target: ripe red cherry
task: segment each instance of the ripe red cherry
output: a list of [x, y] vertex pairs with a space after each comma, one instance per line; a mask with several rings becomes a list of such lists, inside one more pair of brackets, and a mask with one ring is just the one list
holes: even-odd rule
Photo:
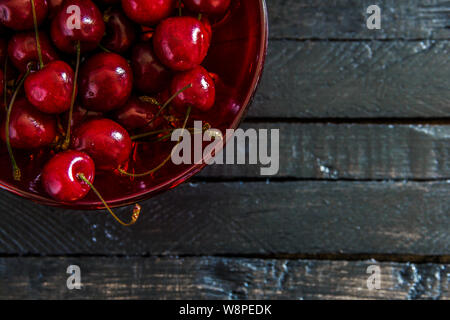
[[[66, 0], [53, 20], [51, 26], [51, 36], [54, 43], [59, 50], [68, 53], [75, 53], [78, 40], [80, 43], [82, 52], [90, 51], [96, 48], [100, 42], [105, 32], [105, 26], [101, 12], [91, 0]], [[76, 25], [76, 16], [70, 9], [68, 14], [67, 12], [72, 6], [78, 6], [80, 9], [80, 22], [79, 29]]]
[[210, 45], [210, 37], [202, 22], [195, 18], [194, 17], [175, 17], [166, 19], [158, 25], [153, 38], [154, 49], [161, 62], [171, 69], [179, 71], [184, 71], [192, 69], [201, 64], [206, 56]]
[[74, 78], [74, 72], [68, 64], [62, 61], [58, 60], [49, 63], [42, 69], [29, 75], [25, 81], [25, 92], [30, 103], [44, 113], [57, 114], [61, 113], [69, 109], [72, 95]]
[[47, 162], [42, 171], [42, 184], [44, 188], [51, 197], [58, 201], [67, 202], [71, 202], [79, 200], [85, 197], [90, 190], [90, 186], [80, 179], [77, 176], [82, 173], [92, 184], [95, 174], [95, 168], [93, 160], [85, 153], [77, 151], [69, 150], [56, 155]]
[[[77, 104], [74, 107], [73, 111], [71, 124], [70, 124], [72, 129], [75, 128], [80, 125], [80, 124], [92, 119], [98, 119], [103, 118], [103, 113], [100, 112], [90, 111], [84, 108], [81, 105]], [[63, 123], [68, 124], [69, 112], [67, 111], [62, 115]]]
[[132, 49], [131, 63], [134, 75], [134, 81], [137, 89], [146, 94], [154, 94], [162, 91], [169, 86], [172, 74], [172, 72], [163, 65], [156, 56], [150, 43], [139, 43]]
[[133, 77], [131, 68], [126, 60], [118, 54], [112, 53], [99, 53], [88, 59], [82, 67], [80, 73], [79, 95], [83, 106], [89, 110], [106, 112], [123, 106], [127, 101], [130, 96], [132, 89]]
[[153, 103], [146, 102], [134, 96], [132, 96], [124, 107], [116, 111], [114, 119], [126, 129], [130, 131], [138, 129], [144, 128], [148, 131], [152, 131], [158, 129], [164, 122], [163, 117], [155, 118], [159, 110], [159, 107]]
[[94, 119], [81, 124], [75, 131], [72, 140], [72, 149], [85, 152], [92, 157], [98, 170], [114, 170], [128, 161], [131, 151], [131, 140], [127, 131], [117, 123], [108, 119]]
[[[31, 29], [34, 27], [31, 0], [2, 0], [0, 3], [0, 23], [10, 28], [18, 31]], [[45, 18], [47, 16], [48, 8], [47, 0], [34, 0], [37, 20], [37, 23], [40, 24]]]
[[[56, 139], [57, 129], [56, 120], [54, 116], [42, 113], [31, 105], [24, 97], [15, 102], [11, 111], [10, 124], [10, 143], [13, 148], [30, 149], [45, 147], [52, 143]], [[2, 140], [6, 142], [5, 135], [5, 121], [3, 120], [0, 132]]]
[[135, 26], [119, 9], [111, 8], [104, 13], [104, 20], [106, 24], [106, 34], [102, 42], [105, 47], [110, 50], [114, 52], [121, 53], [126, 52], [131, 46], [135, 40], [136, 36], [136, 30]]
[[[20, 71], [25, 72], [27, 69], [29, 63], [31, 62], [37, 66], [39, 58], [36, 45], [35, 32], [27, 32], [25, 33], [18, 33], [12, 36], [8, 45], [8, 55], [15, 67]], [[39, 32], [40, 43], [44, 64], [58, 59], [58, 56], [51, 45], [49, 40], [45, 33]]]
[[189, 88], [177, 95], [173, 102], [174, 107], [181, 112], [185, 112], [187, 107], [191, 106], [201, 111], [207, 111], [214, 105], [215, 99], [215, 85], [213, 80], [207, 71], [203, 67], [199, 66], [194, 69], [186, 72], [177, 74], [173, 79], [171, 84], [170, 91], [172, 95], [188, 85], [191, 84], [192, 88]]
[[126, 15], [132, 20], [142, 25], [151, 26], [156, 24], [162, 20], [170, 15], [174, 9], [177, 0], [122, 0], [122, 7]]
[[188, 9], [194, 12], [207, 14], [208, 15], [217, 16], [222, 15], [226, 12], [230, 5], [231, 0], [183, 0], [184, 3]]

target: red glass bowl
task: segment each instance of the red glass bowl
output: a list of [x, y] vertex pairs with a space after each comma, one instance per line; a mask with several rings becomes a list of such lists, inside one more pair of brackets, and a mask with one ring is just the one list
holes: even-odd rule
[[[268, 22], [265, 0], [233, 0], [229, 14], [214, 26], [211, 48], [204, 65], [209, 72], [215, 73], [220, 77], [217, 86], [217, 97], [215, 106], [209, 112], [193, 116], [210, 123], [212, 127], [223, 131], [237, 128], [250, 104], [260, 79], [262, 73], [268, 42]], [[109, 204], [114, 207], [131, 204], [151, 197], [156, 194], [174, 187], [185, 181], [200, 171], [206, 165], [202, 164], [184, 165], [175, 165], [169, 162], [166, 166], [150, 177], [132, 179], [112, 173], [97, 173], [94, 183], [101, 192]], [[45, 205], [85, 210], [102, 208], [102, 204], [91, 191], [84, 200], [73, 203], [65, 203], [57, 202], [47, 196], [41, 185], [40, 176], [40, 170], [50, 156], [48, 151], [33, 153], [15, 150], [15, 154], [22, 172], [22, 181], [17, 182], [12, 179], [10, 162], [5, 147], [2, 145], [0, 152], [0, 187], [20, 196]], [[145, 172], [159, 163], [169, 154], [173, 144], [161, 142], [157, 144], [138, 144], [134, 153], [133, 169], [137, 172]]]

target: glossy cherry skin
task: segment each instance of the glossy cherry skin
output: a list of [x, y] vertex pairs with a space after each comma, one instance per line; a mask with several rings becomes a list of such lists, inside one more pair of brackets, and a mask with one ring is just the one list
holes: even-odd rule
[[[21, 72], [25, 72], [31, 61], [36, 69], [39, 59], [36, 45], [35, 34], [34, 32], [27, 32], [25, 33], [18, 33], [12, 36], [8, 45], [8, 56], [15, 67]], [[58, 59], [58, 56], [45, 33], [41, 32], [39, 33], [40, 43], [44, 64], [46, 64], [51, 61]]]
[[194, 17], [177, 17], [169, 18], [160, 23], [156, 29], [153, 39], [154, 49], [161, 62], [171, 69], [178, 71], [186, 71], [194, 68], [202, 63], [207, 54], [210, 44], [211, 37], [202, 22], [195, 18]]
[[[0, 23], [7, 27], [17, 31], [32, 29], [34, 28], [33, 16], [32, 11], [31, 0], [0, 0]], [[47, 0], [34, 0], [35, 6], [36, 14], [38, 25], [46, 18], [48, 10]]]
[[122, 0], [122, 7], [126, 15], [132, 20], [141, 25], [151, 26], [156, 24], [165, 18], [169, 17], [174, 9], [176, 4], [176, 0]]
[[114, 52], [119, 53], [123, 53], [127, 51], [131, 46], [135, 40], [136, 36], [136, 29], [134, 23], [129, 20], [120, 10], [115, 8], [111, 8], [104, 13], [104, 20], [106, 24], [106, 34], [102, 41], [103, 45], [108, 49]]
[[93, 119], [82, 124], [75, 129], [72, 139], [72, 149], [85, 152], [92, 157], [98, 170], [113, 171], [128, 161], [131, 151], [131, 140], [127, 131], [117, 123], [108, 119]]
[[65, 202], [72, 202], [83, 199], [87, 195], [90, 190], [90, 186], [86, 183], [78, 178], [76, 177], [80, 174], [82, 174], [93, 184], [95, 173], [95, 168], [94, 161], [86, 153], [70, 150], [57, 154], [46, 163], [43, 169], [41, 177], [43, 186], [47, 193], [55, 200]]
[[70, 108], [72, 94], [74, 82], [74, 72], [68, 64], [61, 60], [57, 60], [49, 63], [42, 69], [29, 75], [25, 81], [24, 86], [28, 101], [41, 111], [45, 113], [56, 114], [62, 113]]
[[194, 69], [186, 72], [177, 74], [173, 79], [170, 88], [171, 96], [191, 83], [191, 88], [187, 89], [178, 95], [173, 101], [173, 105], [178, 111], [183, 112], [190, 106], [201, 111], [207, 111], [215, 104], [215, 85], [213, 80], [207, 71], [203, 67], [199, 66]]
[[[90, 51], [96, 48], [100, 42], [105, 32], [105, 26], [101, 12], [91, 0], [66, 0], [63, 4], [53, 20], [51, 26], [51, 37], [56, 47], [60, 50], [66, 53], [75, 53], [77, 42], [80, 41], [81, 51], [84, 52]], [[78, 6], [80, 9], [80, 13], [81, 19], [80, 28], [76, 28], [72, 22], [75, 22], [72, 11], [66, 12], [72, 6]]]
[[228, 9], [232, 0], [183, 0], [183, 2], [189, 10], [198, 13], [203, 13], [209, 15], [216, 16], [223, 15]]
[[133, 47], [131, 59], [131, 63], [133, 71], [135, 87], [142, 92], [146, 94], [154, 94], [160, 92], [169, 86], [172, 75], [172, 72], [160, 62], [153, 50], [151, 43], [140, 43]]
[[118, 54], [112, 53], [99, 53], [88, 59], [82, 67], [80, 72], [79, 91], [79, 95], [82, 105], [89, 110], [105, 112], [119, 108], [126, 103], [131, 94], [133, 82], [133, 77], [131, 68], [126, 60]]
[[[104, 114], [100, 112], [90, 111], [84, 108], [79, 104], [75, 104], [72, 115], [72, 120], [70, 125], [71, 125], [72, 130], [80, 125], [85, 122], [93, 119], [97, 119], [104, 118]], [[61, 115], [62, 122], [65, 126], [67, 125], [69, 117], [69, 113], [68, 111]]]
[[[10, 143], [13, 148], [28, 149], [41, 148], [49, 145], [56, 139], [57, 129], [56, 120], [54, 116], [43, 113], [38, 110], [33, 106], [24, 98], [19, 98], [15, 103], [11, 111], [10, 124]], [[2, 140], [6, 142], [5, 135], [5, 120], [3, 120], [0, 133]]]
[[[159, 110], [159, 106], [152, 103], [143, 101], [133, 95], [129, 100], [125, 106], [115, 112], [114, 117], [119, 124], [129, 131], [145, 128], [147, 132], [148, 131], [153, 131], [158, 129], [164, 122], [164, 118], [160, 116], [155, 119], [155, 117]], [[150, 120], [152, 122], [149, 124]]]

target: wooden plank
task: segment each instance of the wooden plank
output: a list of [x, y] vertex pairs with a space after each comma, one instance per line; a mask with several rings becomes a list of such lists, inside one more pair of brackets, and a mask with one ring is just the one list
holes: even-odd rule
[[[349, 39], [416, 39], [420, 38], [433, 39], [450, 39], [450, 3], [445, 0], [380, 0], [375, 2], [370, 0], [306, 0], [302, 1], [294, 0], [279, 0], [275, 1], [267, 1], [270, 21], [270, 30], [272, 39]], [[382, 21], [381, 30], [369, 30], [366, 25], [366, 21], [369, 15], [365, 13], [367, 8], [375, 3], [380, 7]]]
[[[268, 123], [248, 123], [243, 125], [242, 129], [278, 129], [280, 138], [279, 145], [280, 169], [276, 177], [281, 178], [320, 179], [361, 179], [365, 180], [412, 179], [450, 179], [450, 125], [409, 125], [365, 124]], [[207, 168], [198, 176], [202, 178], [261, 178], [261, 165], [214, 165]], [[236, 155], [244, 153], [248, 157], [248, 143], [246, 149], [240, 148], [236, 149]]]
[[450, 60], [449, 55], [450, 41], [384, 42], [315, 42], [271, 41], [269, 48], [265, 72], [253, 105], [249, 112], [249, 117], [260, 118], [441, 118], [450, 116]]
[[[335, 261], [289, 260], [234, 259], [217, 257], [171, 258], [80, 258], [0, 258], [0, 299], [427, 299], [450, 299], [449, 286], [450, 265], [435, 264], [381, 263], [374, 261]], [[82, 290], [68, 290], [66, 284], [68, 276], [66, 270], [69, 265], [79, 265], [81, 272]], [[369, 290], [367, 284], [367, 268], [372, 265], [379, 266], [381, 273], [381, 290]]]
[[[65, 211], [32, 204], [5, 192], [1, 192], [0, 205], [3, 209], [0, 214], [0, 254], [36, 254], [43, 255], [75, 254], [219, 255], [326, 254], [378, 254], [438, 256], [450, 254], [450, 236], [448, 229], [450, 222], [450, 181], [434, 182], [324, 182], [305, 181], [277, 183], [268, 181], [251, 183], [210, 183], [186, 184], [143, 203], [142, 215], [138, 224], [130, 228], [123, 228], [104, 212]], [[129, 217], [132, 208], [118, 209], [118, 214], [125, 218]]]

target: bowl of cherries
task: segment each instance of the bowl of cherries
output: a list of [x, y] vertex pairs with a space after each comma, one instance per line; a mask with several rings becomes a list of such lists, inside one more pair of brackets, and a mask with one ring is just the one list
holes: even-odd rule
[[[177, 165], [170, 161], [173, 150], [181, 142], [171, 138], [172, 133], [179, 129], [199, 135], [212, 128], [221, 131], [237, 128], [253, 97], [262, 72], [267, 46], [268, 27], [265, 0], [0, 0], [0, 124], [0, 188], [44, 205], [78, 209], [106, 209], [123, 225], [133, 224], [139, 216], [140, 206], [135, 204], [130, 222], [121, 221], [110, 208], [132, 204], [179, 185], [200, 171], [205, 165], [205, 160]], [[199, 129], [193, 125], [200, 120], [203, 126]]]

